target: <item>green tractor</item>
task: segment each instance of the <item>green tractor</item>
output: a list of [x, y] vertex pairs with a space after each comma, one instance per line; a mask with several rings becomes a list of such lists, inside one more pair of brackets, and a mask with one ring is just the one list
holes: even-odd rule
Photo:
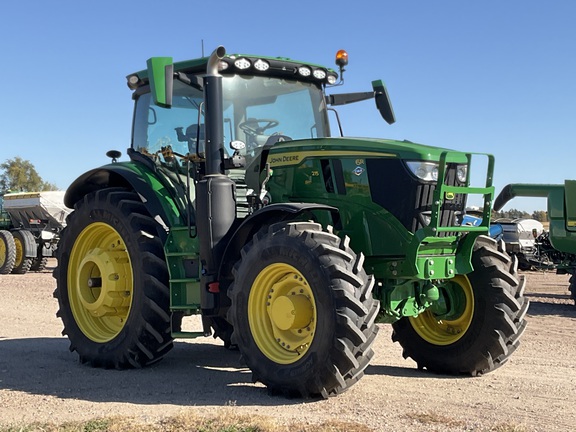
[[[118, 163], [119, 151], [107, 152], [113, 163], [84, 173], [68, 188], [64, 203], [75, 210], [69, 216], [58, 247], [57, 288], [55, 292], [65, 333], [83, 363], [106, 368], [142, 367], [158, 361], [172, 348], [174, 339], [213, 335], [229, 347], [238, 348], [255, 381], [264, 383], [272, 393], [309, 397], [326, 397], [342, 393], [361, 378], [372, 356], [378, 321], [393, 323], [393, 337], [420, 368], [436, 373], [477, 375], [489, 372], [504, 363], [519, 344], [528, 305], [515, 261], [507, 255], [502, 244], [487, 237], [492, 198], [493, 156], [465, 153], [392, 140], [330, 137], [329, 108], [372, 98], [385, 121], [394, 123], [394, 114], [383, 82], [374, 81], [370, 92], [326, 95], [325, 91], [338, 84], [349, 56], [343, 50], [336, 55], [339, 72], [322, 66], [285, 59], [248, 55], [228, 55], [221, 46], [208, 57], [174, 63], [170, 57], [150, 58], [146, 69], [126, 77], [135, 101], [130, 161]], [[483, 221], [478, 227], [460, 224], [469, 193], [483, 198]], [[481, 158], [487, 167], [486, 182], [480, 187], [471, 186], [469, 169], [472, 159]], [[202, 328], [192, 332], [182, 326], [183, 316], [199, 315]]]

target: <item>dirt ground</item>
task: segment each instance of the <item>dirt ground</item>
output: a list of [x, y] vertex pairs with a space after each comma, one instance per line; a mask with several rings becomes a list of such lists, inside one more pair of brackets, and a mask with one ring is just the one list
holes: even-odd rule
[[129, 416], [144, 422], [155, 421], [161, 416], [191, 413], [205, 415], [234, 414], [270, 417], [277, 423], [317, 424], [335, 419], [363, 424], [377, 431], [465, 431], [567, 431], [576, 429], [576, 308], [568, 295], [568, 276], [537, 272], [527, 272], [527, 294], [531, 301], [527, 328], [520, 347], [505, 366], [480, 378], [458, 378], [428, 374], [417, 370], [414, 362], [402, 358], [400, 345], [390, 342], [391, 327], [383, 324], [375, 345], [376, 354], [363, 379], [346, 393], [328, 400], [290, 400], [269, 395], [262, 385], [252, 383], [250, 371], [239, 366], [238, 352], [225, 350], [218, 341], [208, 338], [177, 342], [173, 350], [163, 361], [147, 369], [123, 371], [93, 369], [79, 364], [76, 354], [68, 352], [68, 340], [61, 336], [62, 324], [56, 317], [57, 301], [51, 297], [56, 284], [49, 269], [42, 273], [0, 276], [0, 425], [51, 421], [56, 423], [112, 416]]

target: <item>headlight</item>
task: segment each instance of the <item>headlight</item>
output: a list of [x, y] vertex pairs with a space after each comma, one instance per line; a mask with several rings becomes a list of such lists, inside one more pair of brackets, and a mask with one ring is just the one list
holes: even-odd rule
[[405, 163], [414, 175], [422, 180], [427, 181], [437, 181], [438, 177], [438, 163], [431, 162], [413, 161], [409, 161]]
[[467, 166], [465, 165], [458, 165], [457, 168], [457, 178], [459, 182], [464, 183], [466, 182], [467, 176]]

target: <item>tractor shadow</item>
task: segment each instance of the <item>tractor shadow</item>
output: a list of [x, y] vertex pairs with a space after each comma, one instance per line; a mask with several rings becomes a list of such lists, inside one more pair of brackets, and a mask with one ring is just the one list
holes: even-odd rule
[[[387, 376], [391, 377], [410, 378], [429, 378], [432, 376], [429, 372], [417, 369], [418, 368], [402, 367], [385, 365], [371, 364], [367, 366], [364, 372], [366, 376], [371, 375]], [[435, 378], [442, 377], [441, 375], [438, 376], [434, 375]]]
[[444, 379], [449, 380], [463, 379], [468, 380], [470, 379], [470, 375], [463, 374], [459, 375], [440, 374], [426, 370], [418, 369], [414, 367], [405, 367], [371, 364], [365, 370], [365, 376], [372, 375], [405, 378], [418, 378], [440, 380]]
[[[20, 391], [25, 393], [96, 402], [113, 402], [149, 405], [167, 404], [185, 406], [278, 406], [317, 402], [318, 399], [287, 398], [280, 395], [271, 395], [263, 385], [252, 383], [252, 375], [249, 369], [241, 365], [239, 351], [225, 349], [222, 345], [195, 342], [191, 343], [176, 341], [173, 349], [163, 360], [152, 366], [140, 369], [118, 370], [100, 369], [81, 364], [76, 353], [70, 353], [68, 349], [69, 343], [67, 338], [36, 338], [8, 339], [0, 336], [0, 390]], [[375, 375], [395, 377], [434, 378], [455, 379], [453, 376], [434, 375], [414, 368], [372, 364], [365, 369], [365, 376]]]
[[[576, 307], [573, 300], [571, 299], [569, 295], [551, 294], [539, 294], [535, 295], [529, 295], [525, 296], [530, 300], [530, 305], [527, 313], [530, 316], [557, 316], [576, 319]], [[546, 297], [557, 301], [561, 301], [561, 303], [551, 302], [545, 301]]]
[[174, 348], [163, 360], [152, 366], [145, 368], [119, 371], [93, 368], [79, 363], [77, 354], [68, 352], [69, 341], [64, 338], [42, 338], [10, 339], [0, 338], [0, 390], [4, 389], [35, 394], [54, 396], [64, 399], [76, 399], [94, 402], [121, 402], [139, 404], [209, 405], [219, 406], [230, 405], [252, 405], [269, 406], [295, 404], [315, 400], [291, 399], [270, 395], [264, 385], [252, 383], [251, 372], [240, 364], [240, 351], [227, 350], [223, 346], [215, 344], [175, 342]]

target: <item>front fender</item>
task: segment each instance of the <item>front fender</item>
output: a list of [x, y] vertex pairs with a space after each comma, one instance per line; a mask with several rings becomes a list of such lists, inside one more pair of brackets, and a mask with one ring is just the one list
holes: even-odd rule
[[305, 212], [316, 211], [323, 211], [331, 213], [333, 217], [338, 214], [338, 208], [326, 205], [311, 203], [280, 203], [266, 206], [246, 218], [234, 232], [229, 239], [221, 261], [219, 273], [219, 278], [226, 278], [231, 276], [232, 269], [234, 265], [240, 258], [240, 251], [262, 227], [278, 222], [294, 220]]
[[181, 208], [182, 204], [175, 201], [175, 191], [170, 191], [160, 180], [158, 174], [146, 167], [132, 162], [125, 163], [115, 163], [91, 170], [81, 175], [70, 185], [65, 194], [64, 203], [67, 207], [71, 208], [86, 195], [104, 188], [121, 187], [135, 191], [140, 197], [151, 215], [167, 232], [169, 226], [185, 224], [186, 216]]

